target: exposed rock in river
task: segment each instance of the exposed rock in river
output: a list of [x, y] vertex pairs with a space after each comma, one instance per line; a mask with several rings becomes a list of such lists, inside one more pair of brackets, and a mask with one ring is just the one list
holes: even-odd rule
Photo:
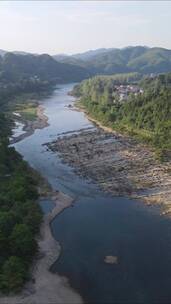
[[108, 264], [118, 264], [118, 257], [116, 256], [105, 256], [104, 262]]
[[53, 151], [59, 152], [63, 161], [70, 165], [75, 169], [76, 173], [84, 177], [90, 178], [94, 181], [104, 190], [114, 195], [124, 195], [136, 198], [141, 199], [149, 204], [154, 203], [161, 204], [164, 209], [164, 213], [171, 213], [171, 162], [169, 162], [162, 164], [157, 161], [153, 151], [146, 146], [138, 143], [134, 140], [128, 137], [105, 131], [100, 128], [82, 131], [78, 134], [73, 134], [70, 136], [66, 136], [60, 137], [55, 141], [49, 144], [48, 147]]

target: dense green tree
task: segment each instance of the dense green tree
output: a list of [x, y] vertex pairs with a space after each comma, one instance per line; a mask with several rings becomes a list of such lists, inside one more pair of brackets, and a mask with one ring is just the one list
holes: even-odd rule
[[26, 268], [23, 263], [21, 258], [15, 256], [11, 256], [4, 264], [2, 267], [2, 271], [0, 275], [0, 289], [6, 292], [10, 292], [11, 290], [16, 291], [16, 292], [20, 290], [26, 278]]
[[8, 116], [1, 113], [0, 116], [0, 290], [5, 292], [14, 291], [18, 291], [22, 286], [28, 274], [29, 268], [29, 264], [37, 250], [37, 244], [35, 238], [35, 236], [39, 231], [40, 224], [42, 220], [42, 213], [40, 208], [36, 201], [38, 197], [37, 186], [37, 181], [32, 171], [21, 157], [15, 150], [15, 149], [9, 146], [8, 136], [10, 135], [11, 123]]
[[8, 237], [12, 230], [15, 223], [15, 219], [10, 211], [1, 211], [0, 214], [0, 230], [4, 235], [4, 236]]
[[[171, 149], [171, 74], [164, 74], [154, 78], [146, 77], [138, 83], [144, 90], [143, 94], [134, 95], [130, 95], [127, 101], [120, 103], [115, 92], [116, 80], [118, 84], [122, 84], [123, 78], [117, 75], [111, 76], [97, 76], [83, 82], [74, 88], [73, 92], [76, 96], [81, 97], [80, 101], [85, 107], [89, 113], [97, 119], [110, 126], [121, 131], [126, 132], [137, 137], [137, 138], [154, 145], [158, 151], [162, 152], [166, 155], [170, 155], [168, 153]], [[124, 76], [128, 84], [133, 82], [132, 75], [129, 74]]]
[[26, 224], [16, 224], [14, 227], [12, 232], [10, 236], [10, 243], [11, 251], [13, 254], [14, 255], [22, 257], [26, 257], [25, 258], [28, 262], [29, 260], [33, 255], [34, 254], [37, 247], [36, 246], [36, 242], [30, 229]]

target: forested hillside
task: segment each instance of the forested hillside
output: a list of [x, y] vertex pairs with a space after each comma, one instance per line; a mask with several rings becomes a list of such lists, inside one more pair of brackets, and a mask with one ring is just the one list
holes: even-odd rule
[[80, 67], [69, 64], [65, 64], [57, 62], [50, 56], [46, 54], [42, 55], [32, 55], [30, 54], [26, 55], [7, 53], [2, 57], [0, 57], [0, 82], [10, 82], [14, 83], [22, 80], [29, 79], [33, 81], [46, 81], [55, 83], [59, 83], [79, 81], [89, 76], [85, 68]]
[[0, 55], [0, 107], [5, 106], [12, 99], [14, 99], [14, 96], [23, 94], [24, 93], [34, 93], [47, 91], [57, 84], [61, 83], [79, 81], [85, 78], [89, 75], [85, 69], [80, 67], [75, 66], [70, 64], [64, 64], [56, 62], [51, 56], [47, 55], [25, 55], [9, 53], [5, 53], [3, 57]]
[[163, 73], [171, 71], [171, 50], [166, 49], [157, 47], [151, 48], [140, 46], [134, 47], [128, 47], [121, 49], [112, 48], [114, 49], [101, 49], [93, 51], [89, 51], [85, 53], [68, 56], [54, 56], [55, 59], [64, 63], [73, 63], [85, 68], [89, 70], [90, 73], [97, 74], [109, 74], [120, 73], [137, 72], [145, 74], [154, 73]]
[[24, 52], [12, 52], [10, 53], [0, 50], [0, 75], [0, 81], [3, 79], [15, 81], [25, 78], [32, 77], [36, 77], [43, 81], [52, 81], [56, 83], [69, 82], [76, 82], [97, 74], [108, 74], [121, 73], [136, 72], [144, 74], [155, 73], [165, 73], [171, 71], [171, 50], [157, 47], [151, 48], [140, 46], [133, 47], [128, 47], [121, 49], [114, 48], [106, 49], [100, 49], [70, 56], [64, 55], [60, 55], [50, 56], [46, 54], [40, 55], [32, 54], [28, 54]]
[[29, 69], [15, 62], [13, 55], [4, 55], [5, 61], [1, 59], [0, 68], [0, 158], [0, 291], [5, 292], [17, 291], [21, 289], [25, 281], [28, 279], [31, 262], [38, 249], [37, 247], [36, 236], [39, 231], [40, 224], [42, 219], [42, 212], [37, 202], [38, 196], [38, 178], [35, 174], [22, 159], [15, 149], [9, 146], [9, 138], [13, 124], [11, 117], [11, 111], [15, 109], [16, 102], [22, 102], [23, 107], [28, 93], [35, 96], [34, 99], [40, 94], [47, 93], [54, 83], [51, 79], [47, 80], [36, 78], [30, 76], [32, 72], [28, 73]]
[[34, 235], [38, 233], [42, 217], [42, 214], [39, 206], [36, 201], [38, 197], [36, 178], [18, 153], [12, 147], [8, 147], [8, 138], [11, 128], [9, 119], [4, 116], [1, 112], [0, 117], [0, 291], [6, 292], [13, 291], [18, 291], [22, 286], [26, 279], [28, 279], [30, 263], [37, 250], [37, 244]]
[[[148, 78], [140, 81], [138, 84], [142, 89], [143, 93], [130, 94], [127, 100], [122, 101], [117, 98], [116, 90], [117, 90], [116, 84], [121, 84], [125, 83], [125, 80], [120, 78], [120, 80], [116, 82], [117, 76], [105, 76], [107, 77], [100, 76], [84, 81], [75, 87], [73, 93], [77, 96], [81, 97], [80, 102], [93, 117], [101, 121], [106, 125], [108, 125], [123, 132], [126, 132], [137, 137], [146, 142], [150, 143], [156, 147], [159, 153], [163, 152], [166, 156], [171, 150], [171, 74], [159, 75], [154, 79]], [[127, 83], [135, 83], [129, 74], [127, 78]]]

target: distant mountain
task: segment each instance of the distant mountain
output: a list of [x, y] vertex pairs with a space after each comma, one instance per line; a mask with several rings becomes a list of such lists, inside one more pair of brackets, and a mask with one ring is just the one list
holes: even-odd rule
[[4, 56], [6, 53], [10, 53], [22, 55], [28, 55], [29, 53], [22, 51], [14, 51], [10, 52], [5, 50], [0, 49], [0, 56]]
[[71, 56], [63, 54], [58, 54], [60, 55], [54, 55], [53, 58], [57, 61], [63, 63], [71, 64], [83, 67], [85, 66], [85, 63], [81, 60], [78, 59], [73, 56]]
[[171, 50], [169, 50], [162, 48], [153, 48], [149, 49], [145, 52], [140, 55], [140, 56], [133, 58], [129, 61], [128, 66], [135, 70], [136, 69], [140, 69], [138, 70], [144, 73], [151, 73], [149, 72], [157, 73], [170, 72], [171, 70]]
[[62, 61], [73, 60], [77, 61], [77, 60], [81, 62], [82, 61], [86, 61], [93, 58], [94, 57], [100, 54], [106, 53], [107, 52], [113, 49], [99, 48], [101, 49], [87, 51], [83, 53], [80, 53], [72, 55], [63, 54], [59, 54], [52, 56], [58, 61]]
[[6, 51], [1, 49], [0, 50], [0, 56], [4, 56], [6, 53]]
[[52, 81], [55, 83], [69, 82], [74, 81], [79, 81], [86, 78], [90, 76], [86, 69], [81, 67], [70, 64], [62, 63], [55, 61], [54, 58], [46, 54], [41, 55], [37, 55], [25, 54], [24, 55], [11, 53], [7, 53], [0, 58], [0, 77], [1, 81], [3, 80], [7, 81], [16, 82], [22, 79], [32, 77], [36, 77], [41, 80], [45, 80]]
[[70, 56], [64, 56], [60, 58], [55, 55], [55, 59], [61, 62], [66, 63], [73, 63], [76, 65], [86, 68], [90, 73], [95, 74], [112, 74], [116, 73], [137, 72], [146, 74], [147, 73], [156, 73], [171, 72], [171, 50], [166, 49], [162, 48], [150, 48], [143, 46], [137, 46], [133, 47], [128, 47], [121, 49], [112, 48], [110, 49], [100, 49]]
[[56, 54], [58, 55], [54, 55], [53, 58], [57, 60], [57, 61], [64, 60], [68, 58], [70, 58], [70, 56], [66, 54]]
[[77, 59], [79, 59], [85, 61], [90, 60], [95, 57], [101, 54], [107, 53], [115, 49], [111, 48], [107, 49], [108, 48], [99, 48], [101, 49], [92, 50], [86, 51], [88, 52], [80, 53], [73, 55], [71, 56]]
[[12, 51], [11, 53], [18, 55], [37, 55], [39, 54], [35, 54], [22, 51]]
[[93, 58], [97, 59], [96, 58], [98, 55], [107, 53], [114, 49], [111, 49], [102, 48], [100, 49], [87, 51], [87, 52], [75, 54], [73, 55], [68, 55], [64, 54], [54, 55], [53, 58], [57, 61], [64, 63], [72, 64], [87, 68], [88, 68], [89, 72], [95, 74], [96, 74], [96, 70], [95, 72], [94, 69], [90, 67], [89, 61], [91, 62]]
[[7, 52], [4, 50], [0, 50], [0, 79], [4, 78], [9, 80], [20, 79], [23, 77], [29, 77], [36, 76], [42, 80], [48, 80], [56, 82], [63, 82], [78, 81], [99, 74], [108, 74], [137, 72], [143, 74], [171, 72], [171, 50], [160, 48], [150, 48], [143, 46], [130, 47], [122, 48], [123, 49], [111, 48], [107, 49], [103, 48], [95, 50], [88, 51], [81, 54], [70, 55], [63, 54], [52, 56], [45, 54], [40, 55], [17, 51], [11, 52]]

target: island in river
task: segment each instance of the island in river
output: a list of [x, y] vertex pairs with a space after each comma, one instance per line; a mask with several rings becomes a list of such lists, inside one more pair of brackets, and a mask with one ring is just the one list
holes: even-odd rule
[[[45, 110], [45, 114], [48, 118], [48, 126], [42, 129], [37, 129], [34, 133], [15, 144], [15, 148], [20, 152], [30, 165], [46, 178], [54, 191], [61, 191], [73, 198], [76, 202], [71, 208], [67, 208], [54, 219], [51, 224], [53, 235], [60, 245], [62, 250], [59, 258], [54, 264], [54, 258], [52, 259], [53, 285], [44, 280], [44, 298], [40, 297], [34, 288], [27, 291], [22, 298], [8, 299], [5, 303], [37, 303], [41, 300], [47, 303], [53, 302], [57, 303], [61, 301], [61, 297], [70, 294], [65, 303], [73, 302], [72, 296], [79, 302], [83, 300], [90, 303], [150, 303], [158, 301], [158, 303], [168, 302], [171, 298], [170, 285], [171, 270], [170, 255], [171, 242], [170, 237], [170, 220], [160, 216], [160, 209], [151, 206], [147, 207], [140, 202], [122, 197], [112, 196], [100, 190], [97, 184], [90, 179], [79, 177], [70, 166], [63, 162], [60, 154], [47, 149], [45, 143], [54, 141], [57, 137], [62, 138], [64, 133], [72, 136], [80, 133], [79, 129], [84, 129], [84, 132], [101, 132], [86, 117], [83, 113], [66, 107], [74, 102], [74, 98], [67, 95], [74, 85], [65, 85], [60, 87], [55, 91], [53, 96], [44, 101], [43, 106]], [[115, 257], [116, 263], [111, 264], [105, 262], [106, 257]], [[60, 280], [63, 285], [61, 289], [56, 282]], [[63, 280], [61, 276], [69, 278]], [[54, 252], [58, 253], [57, 246]], [[47, 267], [51, 266], [48, 261]]]

